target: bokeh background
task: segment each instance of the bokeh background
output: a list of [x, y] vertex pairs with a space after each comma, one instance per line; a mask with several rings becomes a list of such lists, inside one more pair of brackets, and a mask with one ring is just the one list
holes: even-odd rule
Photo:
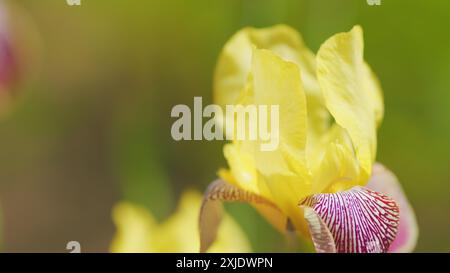
[[[84, 0], [79, 7], [68, 6], [65, 0], [2, 0], [11, 11], [10, 20], [19, 26], [20, 47], [26, 48], [28, 56], [23, 59], [25, 79], [15, 90], [17, 97], [12, 111], [0, 121], [0, 202], [2, 209], [2, 252], [65, 252], [66, 242], [73, 240], [81, 242], [83, 252], [106, 252], [114, 232], [110, 209], [118, 200], [127, 199], [146, 206], [160, 219], [167, 217], [175, 208], [177, 199], [183, 190], [191, 188], [202, 190], [215, 178], [217, 169], [226, 165], [221, 150], [224, 142], [191, 141], [177, 142], [170, 137], [171, 109], [176, 104], [193, 105], [193, 96], [202, 96], [205, 105], [211, 103], [213, 69], [221, 48], [230, 36], [243, 26], [263, 27], [279, 23], [289, 24], [300, 31], [309, 47], [315, 52], [323, 41], [334, 33], [348, 30], [355, 24], [361, 24], [365, 32], [365, 57], [380, 78], [384, 91], [386, 112], [384, 122], [379, 132], [378, 159], [394, 171], [400, 179], [417, 215], [420, 231], [417, 252], [450, 252], [450, 29], [450, 2], [439, 0], [420, 1], [400, 0], [382, 0], [380, 6], [369, 6], [365, 0]], [[285, 240], [247, 205], [232, 205], [228, 207], [248, 236], [255, 251], [289, 251]]]

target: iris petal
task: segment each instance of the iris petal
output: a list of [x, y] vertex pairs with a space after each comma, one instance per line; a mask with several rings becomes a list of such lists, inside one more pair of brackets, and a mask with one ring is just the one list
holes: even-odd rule
[[215, 102], [221, 105], [232, 104], [236, 103], [247, 81], [248, 75], [251, 69], [252, 52], [253, 48], [263, 49], [267, 49], [279, 56], [284, 60], [296, 63], [300, 68], [306, 89], [315, 97], [319, 97], [320, 91], [318, 84], [315, 78], [315, 57], [311, 50], [306, 47], [300, 34], [294, 29], [285, 25], [277, 25], [272, 27], [258, 29], [256, 28], [245, 28], [236, 33], [225, 45], [220, 55], [216, 68], [214, 79], [214, 92]]
[[312, 208], [307, 207], [303, 207], [304, 211], [304, 216], [307, 221], [309, 230], [317, 253], [336, 253], [336, 247], [333, 236], [328, 228], [324, 222]]
[[[279, 144], [274, 150], [266, 151], [261, 151], [261, 145], [265, 142], [261, 139], [253, 140], [235, 140], [224, 148], [224, 154], [230, 166], [234, 181], [230, 182], [242, 189], [264, 197], [273, 202], [292, 218], [298, 214], [297, 202], [310, 194], [311, 180], [305, 157], [307, 123], [306, 104], [306, 99], [298, 67], [294, 63], [285, 61], [268, 50], [254, 48], [251, 69], [251, 92], [247, 95], [249, 103], [259, 106], [279, 106], [279, 120], [267, 120], [267, 125], [279, 129], [271, 134], [271, 138]], [[278, 122], [277, 126], [273, 126]]]
[[223, 212], [222, 201], [233, 202], [245, 202], [250, 204], [256, 208], [268, 221], [281, 231], [285, 231], [287, 226], [287, 219], [275, 205], [266, 199], [258, 195], [240, 189], [219, 179], [211, 183], [204, 195], [203, 202], [201, 208], [199, 221], [200, 233], [200, 252], [206, 252], [216, 238], [217, 232], [222, 219]]
[[398, 234], [394, 241], [389, 248], [389, 252], [411, 252], [415, 247], [418, 237], [418, 224], [413, 210], [400, 184], [394, 174], [387, 169], [382, 164], [376, 163], [373, 168], [373, 173], [367, 187], [376, 191], [382, 192], [394, 198], [398, 203], [400, 210], [400, 218]]
[[[285, 174], [289, 175], [293, 169], [299, 168], [303, 174], [306, 173], [304, 158], [304, 152], [306, 145], [306, 133], [307, 129], [306, 120], [306, 99], [299, 70], [295, 64], [283, 60], [268, 50], [263, 50], [255, 49], [253, 52], [252, 69], [253, 83], [253, 104], [266, 106], [271, 105], [279, 106], [279, 120], [274, 121], [279, 129], [279, 133], [270, 137], [275, 138], [279, 138], [279, 145], [274, 151], [261, 151], [260, 147], [255, 147], [254, 152], [256, 167], [263, 175], [268, 176], [275, 174]], [[267, 121], [268, 125], [272, 126], [276, 125]]]
[[[391, 199], [384, 195], [363, 187], [357, 186], [347, 191], [331, 194], [316, 194], [308, 197], [302, 201], [300, 205], [304, 207], [311, 208], [316, 215], [312, 214], [311, 210], [305, 210], [305, 216], [310, 228], [310, 232], [316, 247], [319, 246], [318, 251], [327, 250], [323, 246], [329, 243], [329, 236], [318, 231], [324, 230], [330, 233], [334, 240], [336, 252], [349, 253], [368, 253], [387, 252], [391, 244], [396, 237], [399, 221], [399, 209], [397, 204]], [[328, 250], [333, 250], [330, 246]]]
[[373, 74], [368, 67], [363, 58], [363, 41], [362, 30], [359, 26], [355, 26], [350, 32], [337, 34], [330, 38], [321, 46], [317, 55], [317, 77], [322, 90], [327, 107], [339, 126], [347, 130], [354, 146], [357, 158], [363, 171], [362, 176], [358, 181], [362, 182], [366, 182], [369, 178], [376, 153], [376, 130], [377, 122], [380, 122], [382, 117], [382, 107], [381, 92]]

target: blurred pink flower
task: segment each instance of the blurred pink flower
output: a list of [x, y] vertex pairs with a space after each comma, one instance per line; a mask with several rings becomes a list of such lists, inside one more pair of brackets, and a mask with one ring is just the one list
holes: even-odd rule
[[14, 42], [11, 33], [10, 26], [9, 15], [8, 11], [3, 3], [0, 3], [0, 92], [10, 92], [12, 88], [17, 81], [19, 77], [19, 70], [17, 58], [16, 54], [18, 54], [14, 48]]

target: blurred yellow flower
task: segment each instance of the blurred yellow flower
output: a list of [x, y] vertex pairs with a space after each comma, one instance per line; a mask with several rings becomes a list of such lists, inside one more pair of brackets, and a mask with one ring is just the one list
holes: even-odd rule
[[[199, 251], [198, 220], [202, 197], [199, 193], [192, 191], [187, 191], [182, 196], [177, 211], [162, 223], [158, 223], [147, 209], [128, 202], [122, 202], [116, 205], [113, 210], [113, 220], [116, 226], [117, 230], [116, 234], [111, 245], [111, 252], [117, 252], [121, 253], [126, 252], [140, 253], [147, 252], [173, 252], [190, 253]], [[230, 216], [226, 215], [224, 217], [216, 240], [208, 252], [250, 252], [251, 249], [244, 233]]]

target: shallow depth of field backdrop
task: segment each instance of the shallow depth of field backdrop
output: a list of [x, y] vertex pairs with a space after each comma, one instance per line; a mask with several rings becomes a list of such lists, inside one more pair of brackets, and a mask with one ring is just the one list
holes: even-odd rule
[[[420, 228], [417, 251], [450, 251], [450, 75], [450, 1], [382, 0], [381, 6], [369, 6], [365, 0], [311, 0], [307, 1], [285, 0], [83, 0], [80, 7], [69, 7], [64, 0], [12, 0], [4, 2], [13, 5], [28, 17], [28, 23], [39, 35], [35, 51], [39, 59], [31, 80], [22, 89], [14, 111], [0, 123], [0, 199], [2, 210], [2, 251], [64, 252], [67, 241], [78, 240], [84, 252], [106, 251], [115, 231], [110, 215], [112, 205], [123, 198], [145, 205], [161, 220], [174, 210], [180, 192], [188, 188], [202, 190], [215, 178], [217, 169], [227, 165], [222, 154], [223, 142], [192, 141], [176, 142], [170, 137], [171, 109], [176, 104], [193, 105], [193, 96], [202, 96], [205, 105], [211, 103], [213, 69], [220, 49], [231, 35], [243, 26], [263, 27], [279, 23], [287, 23], [300, 31], [309, 47], [315, 52], [323, 41], [336, 32], [347, 31], [355, 24], [361, 24], [365, 32], [365, 57], [382, 81], [386, 111], [378, 142], [378, 159], [397, 174], [416, 212]], [[255, 212], [246, 205], [232, 205], [228, 207], [249, 237], [254, 251], [287, 251], [285, 240]]]

